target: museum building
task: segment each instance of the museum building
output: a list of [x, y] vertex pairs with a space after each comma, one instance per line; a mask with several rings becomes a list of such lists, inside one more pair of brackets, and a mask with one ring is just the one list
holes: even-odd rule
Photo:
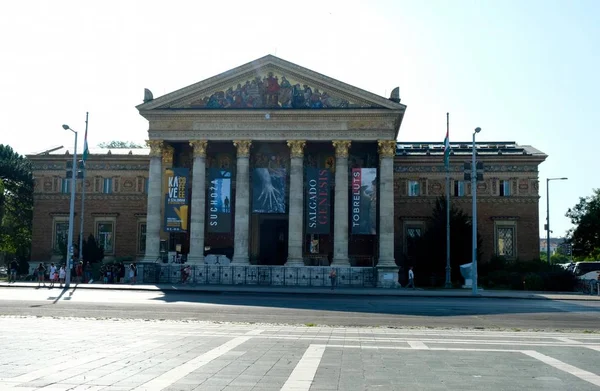
[[[171, 257], [192, 264], [204, 264], [213, 255], [225, 256], [232, 266], [270, 265], [274, 267], [305, 268], [329, 266], [352, 268], [376, 267], [379, 286], [394, 286], [398, 271], [411, 261], [409, 238], [422, 235], [436, 200], [446, 192], [443, 142], [396, 142], [406, 107], [400, 100], [399, 88], [394, 88], [387, 99], [270, 55], [155, 99], [147, 89], [138, 111], [149, 123], [147, 149], [90, 149], [84, 179], [77, 181], [75, 232], [80, 230], [82, 189], [85, 185], [84, 237], [92, 233], [103, 247], [107, 258], [131, 257], [141, 262], [171, 261]], [[530, 260], [539, 256], [538, 167], [547, 156], [531, 146], [522, 146], [512, 142], [477, 143], [478, 160], [485, 164], [485, 178], [478, 182], [478, 227], [482, 240], [483, 263], [493, 255]], [[35, 180], [32, 261], [58, 259], [59, 243], [64, 242], [68, 231], [70, 180], [65, 174], [66, 163], [73, 158], [69, 151], [61, 149], [28, 155], [33, 164]], [[452, 204], [471, 214], [471, 185], [463, 180], [463, 167], [472, 154], [471, 143], [451, 143], [450, 184]]]

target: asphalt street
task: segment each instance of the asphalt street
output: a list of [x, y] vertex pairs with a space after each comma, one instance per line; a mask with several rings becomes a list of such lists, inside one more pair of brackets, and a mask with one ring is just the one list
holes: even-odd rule
[[390, 297], [347, 295], [330, 295], [219, 293], [101, 290], [87, 290], [74, 288], [69, 290], [41, 288], [0, 288], [0, 313], [5, 315], [166, 320], [193, 320], [304, 325], [308, 324], [340, 326], [413, 327], [433, 327], [538, 330], [598, 330], [600, 325], [600, 301], [554, 300], [529, 300], [490, 298], [456, 298]]

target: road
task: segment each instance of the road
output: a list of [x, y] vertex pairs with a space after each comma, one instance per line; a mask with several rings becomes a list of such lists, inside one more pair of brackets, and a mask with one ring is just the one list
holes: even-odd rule
[[308, 324], [340, 326], [413, 327], [433, 327], [538, 330], [598, 330], [600, 323], [600, 301], [527, 300], [490, 298], [438, 298], [416, 297], [345, 296], [297, 294], [214, 293], [72, 289], [67, 291], [59, 289], [0, 288], [0, 310], [2, 314], [10, 315], [99, 318], [170, 320], [203, 320], [210, 321], [285, 324]]

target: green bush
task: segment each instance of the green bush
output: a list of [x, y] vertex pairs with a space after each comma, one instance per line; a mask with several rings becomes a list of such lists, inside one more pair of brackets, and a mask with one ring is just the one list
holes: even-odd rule
[[538, 273], [530, 272], [525, 275], [524, 280], [524, 289], [534, 291], [540, 291], [544, 290], [545, 286], [543, 277], [539, 274]]

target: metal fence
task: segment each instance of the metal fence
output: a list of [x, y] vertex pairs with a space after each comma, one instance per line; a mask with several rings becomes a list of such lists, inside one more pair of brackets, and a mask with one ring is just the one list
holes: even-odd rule
[[[137, 263], [138, 274], [137, 283], [173, 284], [220, 285], [248, 285], [283, 286], [331, 286], [329, 275], [332, 267], [297, 267], [275, 266], [244, 266], [196, 265], [189, 265], [190, 269], [189, 275], [183, 271], [187, 264]], [[334, 267], [337, 275], [335, 286], [376, 287], [377, 272], [375, 268], [361, 267]]]

